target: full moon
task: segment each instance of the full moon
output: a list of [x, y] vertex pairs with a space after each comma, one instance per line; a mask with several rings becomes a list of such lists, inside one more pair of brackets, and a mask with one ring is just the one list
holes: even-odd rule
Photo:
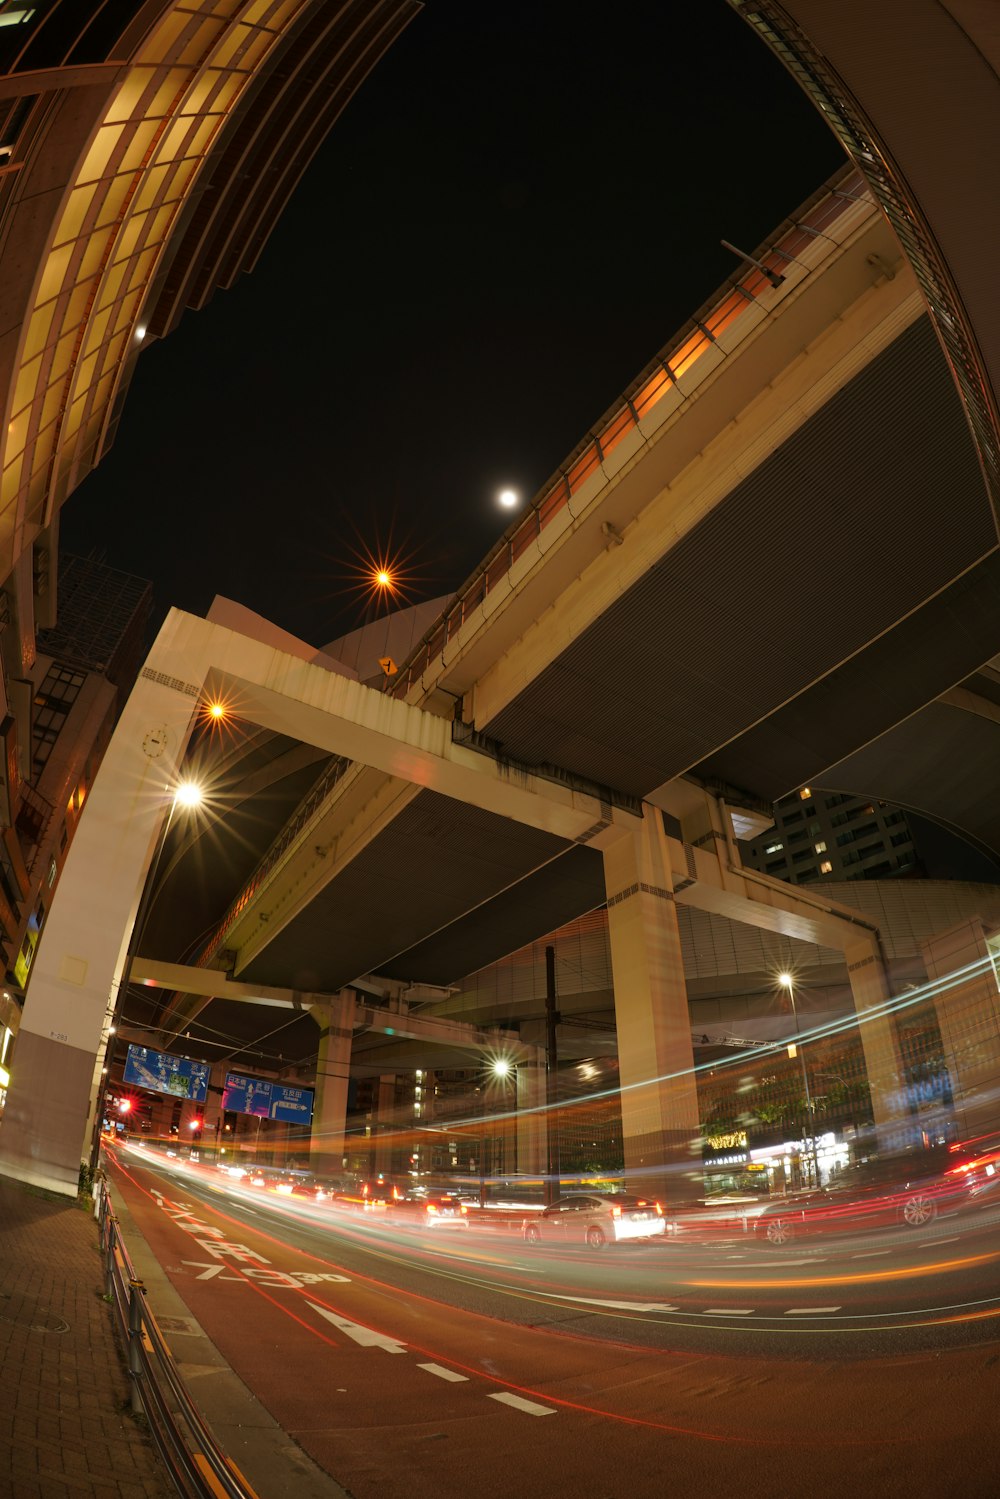
[[508, 488], [501, 491], [498, 496], [498, 501], [501, 507], [508, 509], [515, 508], [519, 502], [519, 498], [517, 494], [513, 489]]

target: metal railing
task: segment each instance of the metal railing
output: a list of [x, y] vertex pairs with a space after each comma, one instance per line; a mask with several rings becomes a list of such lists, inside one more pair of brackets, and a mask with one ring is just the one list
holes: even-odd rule
[[[817, 239], [839, 244], [837, 223], [862, 201], [873, 202], [861, 172], [847, 169], [826, 185], [768, 245], [758, 251], [720, 297], [700, 313], [639, 376], [593, 432], [580, 445], [454, 597], [396, 673], [382, 684], [388, 694], [404, 698], [477, 608], [587, 480], [602, 467], [606, 457], [713, 347], [725, 355], [737, 345], [732, 333], [752, 332], [758, 319], [746, 316], [766, 294], [765, 311], [771, 307], [776, 287], [775, 276], [795, 289], [790, 270]], [[228, 935], [292, 843], [313, 818], [352, 763], [336, 757], [328, 765], [221, 920], [195, 962], [206, 968], [224, 949]], [[725, 333], [725, 347], [718, 343]]]
[[[404, 698], [471, 616], [558, 514], [568, 507], [573, 496], [599, 470], [614, 449], [673, 388], [684, 398], [698, 381], [682, 381], [713, 348], [725, 357], [757, 326], [759, 315], [753, 312], [763, 299], [766, 312], [798, 284], [791, 275], [793, 267], [809, 270], [802, 257], [818, 239], [839, 245], [835, 225], [861, 201], [874, 202], [862, 172], [848, 168], [817, 194], [789, 224], [745, 262], [745, 269], [730, 281], [725, 292], [693, 318], [640, 375], [567, 460], [455, 596], [397, 672], [384, 683], [386, 692]], [[777, 290], [788, 279], [787, 291]]]
[[94, 1187], [95, 1215], [99, 1225], [100, 1245], [105, 1277], [105, 1299], [111, 1304], [126, 1349], [132, 1412], [145, 1415], [150, 1432], [178, 1494], [184, 1499], [258, 1499], [257, 1494], [221, 1448], [188, 1393], [155, 1320], [145, 1303], [146, 1287], [136, 1275], [124, 1243], [105, 1180], [99, 1175]]

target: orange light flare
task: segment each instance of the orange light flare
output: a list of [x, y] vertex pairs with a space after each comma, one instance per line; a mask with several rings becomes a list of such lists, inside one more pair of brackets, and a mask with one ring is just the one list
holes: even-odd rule
[[362, 613], [387, 611], [391, 608], [406, 606], [414, 602], [419, 591], [420, 580], [414, 566], [415, 550], [395, 544], [391, 534], [385, 543], [378, 539], [372, 547], [358, 537], [358, 544], [346, 543], [351, 556], [335, 580], [344, 587], [344, 591], [356, 598]]
[[199, 704], [198, 713], [199, 725], [203, 731], [213, 734], [232, 734], [234, 728], [235, 718], [233, 703], [222, 697], [217, 695], [203, 699]]

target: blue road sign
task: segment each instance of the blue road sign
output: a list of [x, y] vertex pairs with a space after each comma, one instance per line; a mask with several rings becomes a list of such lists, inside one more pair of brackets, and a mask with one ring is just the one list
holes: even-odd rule
[[255, 1117], [294, 1123], [309, 1124], [312, 1118], [314, 1094], [312, 1089], [294, 1088], [269, 1080], [233, 1073], [227, 1074], [222, 1106], [225, 1111], [248, 1114]]
[[164, 1093], [200, 1103], [206, 1101], [211, 1064], [191, 1061], [185, 1058], [129, 1044], [124, 1073], [124, 1081], [145, 1090]]

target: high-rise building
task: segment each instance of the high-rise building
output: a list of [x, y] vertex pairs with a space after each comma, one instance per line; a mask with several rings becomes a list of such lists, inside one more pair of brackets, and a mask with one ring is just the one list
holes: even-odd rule
[[27, 984], [34, 953], [67, 850], [117, 716], [139, 668], [152, 598], [151, 585], [92, 560], [66, 556], [59, 561], [60, 612], [58, 626], [38, 631], [37, 640], [24, 638], [9, 626], [0, 635], [7, 712], [0, 726], [4, 749], [0, 788], [0, 941], [4, 960], [6, 1005], [14, 1005]]
[[768, 831], [741, 845], [743, 862], [749, 868], [798, 884], [824, 879], [838, 880], [883, 879], [920, 873], [919, 860], [913, 829], [905, 812], [880, 801], [805, 786], [781, 799], [774, 807], [774, 824]]

